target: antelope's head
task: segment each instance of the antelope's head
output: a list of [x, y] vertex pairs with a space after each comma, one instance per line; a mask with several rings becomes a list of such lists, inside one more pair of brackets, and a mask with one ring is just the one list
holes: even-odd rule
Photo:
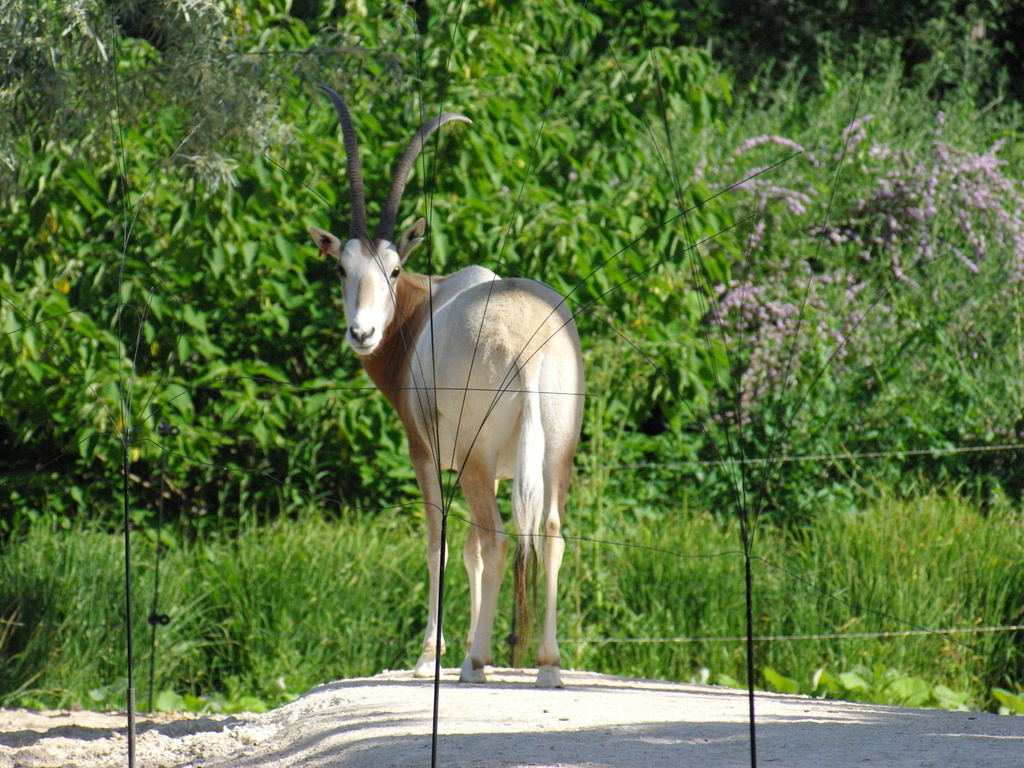
[[395, 290], [403, 265], [411, 252], [423, 239], [425, 222], [420, 218], [395, 241], [394, 232], [398, 209], [411, 169], [429, 136], [444, 123], [454, 120], [470, 123], [469, 118], [453, 113], [443, 113], [424, 124], [410, 142], [394, 171], [375, 236], [371, 239], [368, 233], [363, 180], [357, 140], [349, 112], [342, 98], [330, 88], [320, 86], [332, 99], [341, 123], [346, 156], [352, 208], [350, 238], [346, 243], [323, 229], [311, 226], [309, 231], [322, 257], [330, 256], [337, 259], [347, 326], [346, 340], [358, 355], [368, 355], [374, 352], [395, 316]]

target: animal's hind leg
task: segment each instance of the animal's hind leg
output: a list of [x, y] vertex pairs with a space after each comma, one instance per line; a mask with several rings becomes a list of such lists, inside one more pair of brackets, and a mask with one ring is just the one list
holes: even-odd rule
[[544, 536], [542, 544], [542, 558], [546, 579], [544, 625], [537, 660], [538, 668], [537, 687], [562, 687], [560, 673], [561, 663], [560, 652], [557, 641], [557, 608], [558, 576], [564, 553], [565, 543], [561, 533], [561, 516], [559, 510], [555, 508], [549, 510], [544, 527]]
[[[484, 565], [481, 549], [480, 525], [470, 524], [463, 555], [464, 563], [467, 571], [470, 595], [470, 627], [467, 637], [472, 639], [475, 635], [479, 617], [482, 597], [482, 581]], [[499, 487], [498, 481], [495, 479], [493, 486], [493, 494], [496, 498]], [[500, 517], [497, 517], [498, 527], [500, 529]]]
[[538, 668], [537, 687], [561, 687], [561, 659], [557, 639], [557, 612], [558, 578], [565, 549], [565, 542], [561, 532], [568, 487], [572, 471], [572, 458], [575, 447], [575, 439], [571, 444], [563, 446], [561, 451], [550, 451], [551, 458], [544, 466], [544, 498], [545, 514], [541, 547], [542, 560], [546, 578], [544, 623], [537, 660]]
[[471, 596], [473, 605], [469, 648], [461, 669], [460, 679], [465, 682], [486, 682], [485, 666], [492, 662], [492, 631], [508, 546], [508, 538], [504, 531], [494, 493], [495, 485], [492, 472], [486, 472], [477, 467], [467, 466], [463, 471], [461, 484], [472, 514], [472, 528], [464, 554], [471, 585], [476, 594]]

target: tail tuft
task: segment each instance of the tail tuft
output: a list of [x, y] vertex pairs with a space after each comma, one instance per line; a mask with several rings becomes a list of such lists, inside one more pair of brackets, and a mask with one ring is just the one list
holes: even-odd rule
[[536, 578], [537, 558], [536, 549], [528, 544], [525, 539], [519, 539], [514, 558], [514, 589], [515, 597], [513, 609], [513, 628], [508, 638], [511, 654], [511, 667], [516, 668], [526, 667], [526, 652], [531, 640], [532, 630], [531, 607], [536, 604]]

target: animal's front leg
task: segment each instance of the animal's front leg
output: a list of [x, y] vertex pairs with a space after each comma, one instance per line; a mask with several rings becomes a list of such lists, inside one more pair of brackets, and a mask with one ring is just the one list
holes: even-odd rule
[[[438, 653], [444, 654], [445, 646], [443, 635], [439, 635], [439, 592], [443, 566], [447, 561], [447, 549], [443, 547], [442, 530], [443, 509], [440, 482], [436, 468], [429, 458], [419, 458], [414, 454], [414, 465], [423, 500], [427, 527], [427, 562], [429, 578], [427, 623], [422, 652], [413, 671], [416, 677], [434, 677]], [[444, 550], [444, 563], [442, 563], [442, 550]]]

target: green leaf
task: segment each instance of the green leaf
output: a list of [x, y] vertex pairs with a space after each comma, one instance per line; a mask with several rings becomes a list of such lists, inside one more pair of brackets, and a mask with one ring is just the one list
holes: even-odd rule
[[93, 688], [87, 692], [89, 697], [92, 701], [99, 703], [106, 701], [109, 691], [105, 688]]
[[992, 688], [990, 693], [1002, 704], [1001, 711], [1004, 707], [1008, 713], [1024, 714], [1024, 696], [1012, 693], [1010, 691], [1000, 688]]
[[91, 460], [94, 454], [98, 440], [98, 433], [96, 429], [91, 427], [86, 427], [78, 432], [78, 450], [81, 457], [87, 461]]
[[26, 371], [36, 384], [40, 384], [42, 382], [44, 375], [44, 370], [42, 366], [33, 360], [24, 360], [21, 365], [25, 371]]
[[854, 672], [845, 672], [838, 675], [837, 679], [842, 687], [848, 691], [862, 690], [866, 691], [871, 689], [871, 684], [860, 675]]
[[219, 706], [216, 702], [186, 694], [183, 698], [184, 707], [188, 712], [203, 713], [213, 711], [219, 711]]
[[223, 712], [228, 713], [236, 713], [245, 712], [262, 713], [267, 712], [270, 708], [265, 701], [254, 696], [242, 696], [224, 705]]
[[824, 666], [816, 671], [812, 678], [812, 689], [817, 695], [824, 696], [830, 693], [838, 692], [841, 686], [836, 677], [827, 672]]
[[165, 712], [171, 712], [182, 711], [186, 709], [186, 703], [184, 697], [171, 690], [163, 690], [154, 698], [154, 707], [156, 711]]
[[889, 683], [885, 690], [898, 702], [908, 706], [918, 707], [926, 705], [932, 697], [930, 687], [927, 682], [918, 677], [906, 676], [901, 676]]
[[274, 237], [275, 247], [285, 263], [292, 261], [297, 248], [296, 243], [282, 232], [277, 232]]
[[799, 693], [799, 683], [795, 680], [784, 676], [769, 667], [764, 667], [762, 671], [766, 684], [775, 692], [790, 694], [795, 694]]
[[253, 422], [252, 427], [252, 433], [254, 437], [258, 442], [261, 447], [265, 448], [269, 446], [271, 438], [269, 429], [263, 420]]
[[938, 707], [942, 709], [957, 711], [970, 711], [970, 707], [966, 705], [970, 698], [969, 692], [957, 692], [942, 684], [934, 686], [932, 694]]
[[186, 324], [205, 334], [208, 331], [205, 313], [198, 312], [189, 304], [185, 304], [183, 308], [183, 318]]
[[714, 680], [715, 684], [739, 689], [743, 689], [747, 687], [734, 678], [724, 673], [719, 673], [714, 676]]

